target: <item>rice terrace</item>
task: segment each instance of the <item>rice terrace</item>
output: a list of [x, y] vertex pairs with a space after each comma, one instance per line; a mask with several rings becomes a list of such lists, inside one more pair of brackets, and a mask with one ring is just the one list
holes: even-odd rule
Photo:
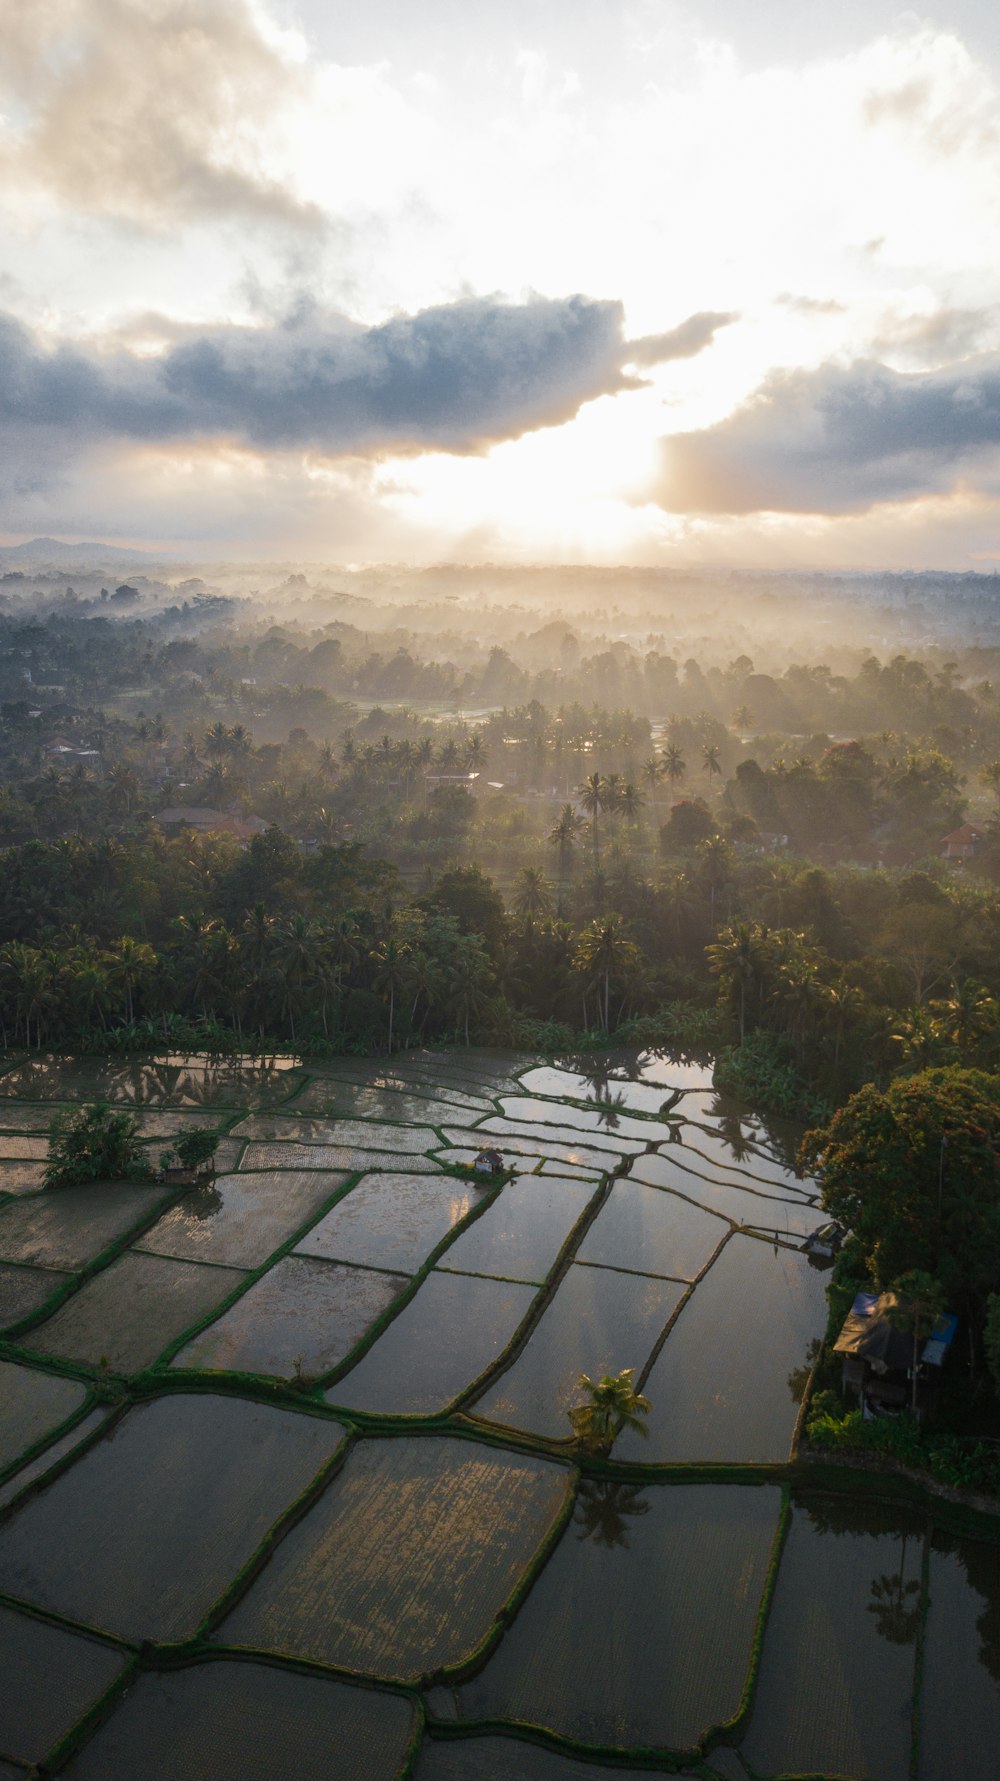
[[[802, 1246], [822, 1219], [815, 1183], [796, 1172], [794, 1136], [712, 1091], [712, 1066], [648, 1051], [554, 1065], [525, 1055], [470, 1049], [310, 1064], [288, 1059], [29, 1060], [0, 1074], [0, 1778], [61, 1774], [79, 1781], [354, 1778], [360, 1781], [568, 1781], [670, 1773], [726, 1781], [842, 1776], [872, 1781], [996, 1781], [1000, 1743], [1000, 1520], [906, 1479], [800, 1455], [802, 1410], [827, 1320], [826, 1271]], [[100, 1101], [134, 1113], [151, 1159], [195, 1128], [219, 1133], [214, 1176], [43, 1188], [49, 1121], [61, 1109]], [[608, 1453], [588, 1453], [573, 1436], [581, 1381], [629, 1370], [649, 1404], [644, 1433], [625, 1425]], [[495, 1176], [471, 1167], [483, 1146], [501, 1153]]]

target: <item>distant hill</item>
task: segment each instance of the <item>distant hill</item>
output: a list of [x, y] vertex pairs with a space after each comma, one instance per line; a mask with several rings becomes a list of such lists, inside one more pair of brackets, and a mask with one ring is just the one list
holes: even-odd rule
[[40, 537], [11, 546], [0, 546], [0, 566], [18, 566], [23, 564], [71, 566], [136, 563], [157, 563], [170, 560], [171, 552], [155, 553], [138, 549], [120, 547], [97, 541], [87, 541], [72, 543], [49, 537]]

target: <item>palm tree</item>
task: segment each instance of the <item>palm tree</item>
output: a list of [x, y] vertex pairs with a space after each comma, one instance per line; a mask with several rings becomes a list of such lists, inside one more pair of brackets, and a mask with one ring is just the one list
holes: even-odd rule
[[565, 888], [569, 873], [569, 868], [578, 835], [584, 825], [583, 820], [572, 804], [566, 803], [562, 807], [559, 817], [548, 832], [547, 840], [550, 845], [558, 847], [559, 894], [558, 899], [559, 912], [562, 912]]
[[580, 936], [574, 961], [576, 968], [590, 973], [603, 984], [603, 1025], [606, 1031], [610, 1031], [610, 983], [613, 976], [617, 977], [632, 966], [638, 956], [637, 948], [627, 937], [622, 916], [616, 914], [594, 919]]
[[709, 890], [710, 904], [710, 923], [714, 930], [714, 910], [717, 891], [723, 887], [731, 877], [733, 861], [732, 851], [727, 842], [716, 834], [699, 843], [696, 850], [700, 858], [700, 876]]
[[852, 1023], [860, 1019], [868, 1005], [864, 992], [842, 977], [832, 984], [824, 985], [822, 995], [824, 1011], [824, 1024], [833, 1035], [833, 1069], [838, 1070], [840, 1052], [844, 1037]]
[[419, 947], [415, 947], [407, 954], [406, 963], [407, 993], [413, 991], [413, 1000], [410, 1012], [410, 1028], [414, 1027], [421, 995], [425, 998], [425, 1010], [420, 1025], [421, 1031], [435, 1000], [439, 997], [444, 986], [444, 976], [439, 963], [431, 954]]
[[911, 1408], [915, 1413], [917, 1406], [919, 1348], [921, 1335], [928, 1335], [944, 1309], [944, 1289], [934, 1276], [923, 1270], [911, 1270], [896, 1281], [891, 1289], [896, 1301], [887, 1305], [886, 1314], [893, 1327], [913, 1336], [912, 1385]]
[[605, 808], [606, 792], [606, 783], [603, 777], [595, 771], [587, 777], [578, 789], [577, 795], [581, 804], [590, 816], [594, 851], [594, 871], [599, 873], [600, 867], [598, 823], [600, 812]]
[[551, 893], [540, 868], [532, 866], [524, 866], [517, 875], [511, 902], [517, 916], [529, 921], [540, 915], [550, 913], [552, 903]]
[[635, 784], [627, 780], [621, 787], [618, 802], [619, 809], [627, 824], [634, 825], [638, 818], [639, 811], [645, 801]]
[[393, 934], [389, 935], [372, 950], [370, 957], [376, 968], [373, 980], [374, 989], [388, 993], [388, 1034], [387, 1049], [390, 1055], [393, 1049], [394, 1023], [396, 996], [407, 977], [407, 949]]
[[685, 758], [679, 745], [672, 743], [664, 749], [663, 764], [663, 774], [671, 783], [675, 785], [682, 781], [687, 770]]
[[702, 745], [701, 752], [703, 766], [710, 780], [715, 776], [720, 776], [722, 772], [719, 755], [719, 749], [717, 745], [706, 743]]
[[604, 777], [604, 793], [603, 806], [610, 818], [617, 819], [622, 813], [622, 798], [624, 786], [624, 778], [621, 773], [616, 771], [608, 774]]
[[229, 751], [229, 733], [225, 725], [220, 719], [204, 732], [203, 743], [206, 753], [219, 762]]
[[663, 763], [659, 757], [651, 756], [642, 764], [641, 775], [648, 788], [651, 796], [663, 779]]
[[124, 992], [126, 1021], [130, 1025], [134, 1018], [134, 991], [143, 978], [155, 970], [157, 958], [153, 947], [126, 935], [121, 937], [110, 952], [111, 975]]
[[689, 934], [693, 918], [700, 909], [701, 905], [691, 881], [684, 872], [675, 872], [662, 877], [655, 894], [655, 905], [672, 937], [673, 946], [678, 950], [683, 950], [685, 937]]
[[754, 720], [754, 714], [746, 704], [742, 704], [734, 710], [732, 717], [732, 726], [735, 732], [742, 736], [752, 727]]
[[993, 759], [981, 768], [980, 781], [991, 790], [997, 801], [998, 809], [1000, 811], [1000, 759]]
[[449, 984], [459, 1017], [463, 1024], [466, 1047], [470, 1044], [470, 1016], [478, 1012], [486, 1003], [492, 972], [485, 948], [476, 934], [462, 936], [456, 941], [449, 964]]
[[132, 801], [139, 789], [139, 781], [134, 769], [117, 762], [108, 770], [107, 781], [110, 801], [124, 809], [126, 815], [131, 815]]
[[583, 1450], [600, 1455], [608, 1454], [616, 1438], [626, 1427], [648, 1437], [648, 1428], [641, 1418], [649, 1414], [652, 1405], [635, 1389], [633, 1368], [625, 1368], [616, 1375], [607, 1375], [596, 1381], [584, 1373], [577, 1380], [577, 1389], [585, 1395], [585, 1401], [569, 1410], [568, 1415], [577, 1443]]
[[996, 1033], [1000, 1019], [1000, 1008], [983, 984], [970, 977], [953, 984], [949, 998], [930, 1004], [938, 1034], [964, 1053], [970, 1051], [988, 1034]]
[[274, 953], [274, 961], [282, 986], [282, 1013], [288, 1013], [291, 1037], [295, 1043], [295, 1008], [301, 1006], [306, 988], [317, 977], [318, 937], [313, 925], [303, 914], [295, 914], [287, 926], [279, 930]]
[[[252, 733], [241, 723], [237, 723], [228, 731], [227, 746], [227, 752], [236, 760], [247, 760], [253, 753], [254, 747]], [[328, 751], [329, 745], [325, 745]]]
[[467, 738], [464, 749], [464, 761], [466, 769], [473, 772], [480, 773], [485, 769], [488, 759], [489, 749], [482, 731], [475, 731]]
[[720, 932], [715, 942], [706, 948], [710, 971], [720, 978], [722, 986], [737, 1003], [741, 1047], [745, 1041], [747, 990], [761, 983], [768, 953], [768, 929], [757, 922], [735, 922]]

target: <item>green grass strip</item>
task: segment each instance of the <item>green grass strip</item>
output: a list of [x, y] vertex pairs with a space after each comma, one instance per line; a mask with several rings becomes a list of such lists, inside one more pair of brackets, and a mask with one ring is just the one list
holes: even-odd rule
[[[297, 1524], [325, 1491], [329, 1483], [342, 1469], [356, 1441], [352, 1431], [345, 1427], [342, 1439], [331, 1455], [305, 1487], [267, 1531], [251, 1556], [204, 1616], [194, 1636], [195, 1641], [207, 1640], [213, 1627], [224, 1618], [263, 1568], [274, 1550], [291, 1528]], [[176, 1649], [186, 1650], [192, 1641], [187, 1641]]]
[[780, 1569], [781, 1559], [791, 1522], [791, 1491], [787, 1483], [782, 1490], [782, 1500], [756, 1621], [744, 1687], [739, 1706], [729, 1720], [722, 1722], [703, 1736], [703, 1744], [719, 1739], [734, 1746], [750, 1715], [757, 1682], [766, 1630]]
[[[355, 1367], [388, 1327], [409, 1304], [442, 1255], [489, 1210], [499, 1196], [505, 1183], [494, 1177], [484, 1177], [484, 1197], [457, 1226], [447, 1231], [410, 1279], [409, 1284], [374, 1321], [343, 1361], [320, 1376], [317, 1382], [319, 1391], [325, 1392], [337, 1384]], [[467, 1183], [471, 1178], [453, 1167], [444, 1169], [442, 1173]], [[433, 1181], [433, 1174], [428, 1174], [425, 1179]]]
[[701, 1766], [701, 1754], [698, 1745], [678, 1751], [664, 1746], [633, 1745], [628, 1748], [584, 1741], [553, 1732], [548, 1728], [531, 1722], [512, 1719], [469, 1718], [459, 1722], [436, 1719], [429, 1715], [428, 1729], [433, 1739], [440, 1741], [459, 1741], [479, 1736], [505, 1736], [546, 1749], [558, 1754], [625, 1770], [638, 1768], [662, 1770], [665, 1774], [688, 1773], [694, 1765]]
[[65, 1436], [97, 1406], [98, 1399], [92, 1390], [87, 1393], [81, 1406], [31, 1444], [6, 1466], [0, 1469], [0, 1485], [4, 1483], [24, 1466], [43, 1454], [47, 1448]]
[[566, 1493], [559, 1511], [533, 1558], [524, 1568], [514, 1588], [502, 1604], [482, 1640], [467, 1657], [452, 1665], [443, 1666], [423, 1678], [423, 1686], [456, 1685], [479, 1671], [488, 1659], [506, 1629], [513, 1621], [522, 1602], [534, 1585], [570, 1523], [576, 1504], [580, 1470], [574, 1466], [568, 1473]]
[[[102, 1271], [156, 1224], [165, 1211], [194, 1188], [188, 1186], [161, 1192], [152, 1211], [137, 1218], [136, 1222], [114, 1239], [101, 1251], [78, 1269], [69, 1271], [69, 1278], [41, 1305], [8, 1327], [0, 1347], [0, 1358], [9, 1346], [16, 1346], [18, 1338], [46, 1321], [93, 1276]], [[71, 1194], [88, 1189], [86, 1184], [81, 1188], [39, 1189], [40, 1195]], [[16, 1196], [21, 1203], [32, 1196]]]

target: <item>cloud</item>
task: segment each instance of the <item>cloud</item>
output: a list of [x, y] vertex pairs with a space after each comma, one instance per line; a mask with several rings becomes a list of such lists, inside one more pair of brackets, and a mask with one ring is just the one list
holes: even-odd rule
[[957, 360], [994, 345], [997, 335], [998, 310], [993, 306], [979, 307], [945, 306], [926, 314], [887, 314], [871, 343], [873, 351], [911, 364], [916, 368], [930, 368]]
[[624, 371], [622, 304], [576, 297], [508, 304], [495, 299], [467, 299], [365, 327], [342, 316], [301, 308], [284, 324], [256, 328], [229, 326], [187, 331], [158, 354], [146, 355], [72, 342], [46, 350], [18, 320], [0, 317], [0, 434], [8, 443], [1, 455], [10, 466], [15, 442], [22, 475], [34, 475], [34, 460], [86, 451], [96, 441], [118, 438], [163, 443], [217, 439], [255, 450], [300, 450], [333, 457], [426, 449], [467, 452], [571, 419], [585, 401], [637, 385]]
[[321, 211], [300, 198], [281, 170], [281, 124], [308, 93], [308, 75], [295, 54], [296, 42], [271, 28], [249, 0], [59, 0], [0, 0], [0, 95], [6, 99], [0, 143], [0, 171], [11, 181], [38, 189], [76, 214], [96, 215], [159, 231], [187, 220], [249, 216], [299, 226], [320, 224]]
[[772, 375], [749, 402], [716, 426], [662, 440], [660, 473], [652, 498], [668, 511], [741, 514], [756, 512], [834, 514], [865, 511], [877, 505], [947, 493], [961, 485], [983, 488], [994, 486], [1000, 443], [1000, 356], [989, 355], [943, 371], [905, 375], [873, 361]]
[[846, 313], [847, 305], [838, 299], [830, 298], [819, 298], [807, 295], [785, 292], [779, 294], [774, 301], [780, 305], [803, 315], [834, 315]]
[[735, 323], [741, 318], [734, 312], [697, 312], [673, 329], [660, 334], [646, 336], [627, 342], [626, 362], [637, 367], [648, 367], [674, 360], [686, 359], [697, 355], [713, 342], [715, 333], [721, 328]]

